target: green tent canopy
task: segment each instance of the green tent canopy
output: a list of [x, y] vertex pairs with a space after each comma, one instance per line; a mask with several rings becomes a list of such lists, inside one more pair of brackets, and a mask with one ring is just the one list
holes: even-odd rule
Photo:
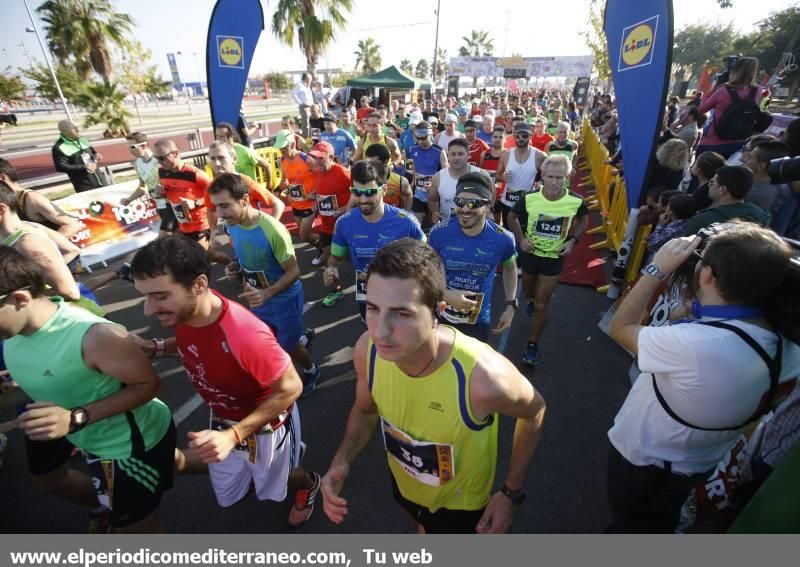
[[387, 68], [368, 76], [352, 79], [347, 82], [347, 86], [351, 87], [366, 88], [378, 88], [401, 89], [418, 90], [431, 89], [431, 83], [423, 79], [408, 75], [393, 65]]

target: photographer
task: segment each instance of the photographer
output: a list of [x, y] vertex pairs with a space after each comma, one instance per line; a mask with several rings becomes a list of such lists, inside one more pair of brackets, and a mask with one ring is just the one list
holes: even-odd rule
[[[644, 270], [641, 279], [619, 307], [609, 327], [610, 336], [623, 347], [636, 354], [642, 374], [633, 385], [608, 434], [611, 443], [607, 480], [612, 521], [607, 531], [616, 532], [673, 533], [678, 521], [680, 510], [697, 476], [708, 473], [731, 447], [744, 427], [767, 410], [778, 386], [789, 388], [800, 371], [800, 347], [776, 333], [764, 313], [769, 299], [775, 294], [789, 266], [791, 250], [775, 233], [750, 223], [726, 223], [709, 230], [707, 238], [696, 236], [673, 239], [663, 246]], [[654, 293], [668, 277], [685, 264], [690, 271], [693, 319], [659, 327], [642, 327], [641, 320]]]

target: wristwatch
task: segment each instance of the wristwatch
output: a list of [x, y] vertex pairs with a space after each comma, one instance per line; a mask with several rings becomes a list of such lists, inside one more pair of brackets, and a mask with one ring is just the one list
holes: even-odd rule
[[69, 433], [75, 433], [83, 429], [89, 422], [89, 414], [87, 410], [81, 407], [78, 407], [71, 410], [70, 414]]
[[643, 274], [652, 276], [661, 281], [667, 280], [668, 275], [663, 273], [657, 265], [650, 263], [646, 267], [640, 271]]
[[515, 299], [507, 300], [505, 304], [507, 307], [509, 306], [516, 310], [519, 308], [519, 301], [517, 298], [513, 298]]
[[527, 494], [520, 489], [514, 490], [510, 489], [504, 482], [504, 484], [501, 489], [501, 491], [505, 496], [509, 498], [514, 505], [517, 506], [521, 504], [525, 501]]

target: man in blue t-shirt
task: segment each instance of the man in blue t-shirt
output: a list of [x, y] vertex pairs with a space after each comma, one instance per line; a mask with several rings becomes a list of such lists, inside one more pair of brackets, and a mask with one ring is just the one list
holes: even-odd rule
[[436, 250], [444, 264], [447, 288], [445, 292], [446, 308], [439, 313], [440, 320], [455, 327], [464, 333], [484, 342], [488, 342], [491, 317], [491, 299], [497, 264], [503, 265], [503, 284], [506, 300], [505, 309], [492, 333], [499, 334], [510, 327], [519, 302], [516, 298], [517, 281], [515, 241], [514, 236], [491, 219], [491, 209], [495, 191], [491, 178], [483, 171], [467, 173], [459, 177], [456, 187], [455, 208], [456, 215], [447, 221], [437, 224], [430, 232], [429, 244]]
[[323, 280], [326, 286], [333, 286], [339, 298], [343, 295], [339, 281], [339, 268], [345, 258], [349, 255], [356, 272], [356, 297], [363, 321], [365, 316], [366, 282], [367, 268], [378, 250], [387, 244], [401, 238], [408, 237], [425, 241], [425, 236], [415, 216], [404, 210], [383, 203], [382, 173], [378, 164], [369, 160], [363, 160], [354, 164], [351, 171], [352, 183], [352, 192], [356, 199], [357, 207], [352, 209], [337, 220], [334, 230], [331, 251], [327, 266], [323, 273]]
[[349, 132], [337, 126], [337, 121], [334, 115], [330, 113], [326, 113], [323, 118], [324, 129], [320, 136], [320, 140], [327, 142], [333, 146], [334, 150], [334, 155], [340, 164], [347, 167], [351, 157], [355, 151], [356, 147], [356, 143]]
[[[239, 175], [224, 173], [215, 178], [208, 190], [211, 201], [216, 207], [218, 217], [225, 222], [237, 259], [226, 266], [226, 277], [242, 281], [243, 293], [238, 297], [251, 308], [254, 314], [271, 328], [279, 344], [303, 370], [303, 397], [310, 395], [315, 388], [320, 376], [319, 367], [313, 363], [307, 344], [313, 337], [313, 331], [304, 331], [303, 324], [304, 297], [299, 268], [289, 232], [279, 221], [251, 206], [248, 186]], [[305, 343], [300, 339], [305, 336]]]
[[434, 174], [440, 170], [449, 167], [446, 152], [440, 147], [433, 143], [433, 129], [428, 122], [422, 121], [413, 128], [415, 139], [417, 144], [408, 150], [406, 156], [406, 170], [413, 174], [413, 183], [414, 197], [412, 203], [412, 210], [421, 224], [428, 210], [428, 195]]

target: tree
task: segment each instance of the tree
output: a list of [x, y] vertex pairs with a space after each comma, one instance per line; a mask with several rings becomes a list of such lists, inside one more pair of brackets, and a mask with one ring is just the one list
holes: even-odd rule
[[[449, 71], [449, 56], [446, 50], [439, 48], [436, 55], [436, 62], [434, 74], [437, 80], [445, 80]], [[434, 71], [434, 61], [431, 59], [431, 70]]]
[[172, 82], [168, 80], [163, 80], [157, 70], [155, 65], [148, 69], [148, 73], [146, 79], [146, 83], [143, 92], [154, 99], [158, 108], [159, 104], [159, 97], [168, 94], [171, 90], [172, 86]]
[[459, 48], [459, 56], [469, 57], [492, 56], [494, 49], [493, 39], [489, 38], [487, 31], [482, 31], [472, 30], [469, 37], [464, 36], [462, 39], [466, 44]]
[[279, 72], [273, 72], [267, 74], [265, 78], [269, 83], [271, 89], [280, 90], [288, 90], [292, 89], [292, 83], [290, 78], [287, 74]]
[[140, 126], [142, 121], [140, 116], [137, 97], [146, 94], [145, 91], [148, 85], [150, 75], [157, 73], [157, 66], [147, 64], [151, 61], [152, 51], [145, 48], [139, 41], [133, 41], [127, 50], [122, 52], [119, 57], [120, 61], [118, 68], [119, 82], [132, 96]]
[[[33, 83], [33, 90], [38, 96], [51, 101], [59, 101], [59, 95], [48, 66], [44, 62], [37, 61], [30, 67], [21, 69], [22, 75]], [[83, 81], [74, 67], [70, 65], [56, 63], [54, 66], [56, 75], [64, 96], [67, 100], [74, 101], [75, 96], [81, 91]]]
[[47, 0], [36, 10], [45, 24], [45, 32], [49, 48], [59, 62], [65, 64], [71, 62], [82, 79], [86, 80], [92, 70], [102, 77], [104, 83], [109, 84], [112, 76], [113, 66], [110, 50], [111, 44], [125, 49], [130, 44], [126, 36], [132, 32], [135, 22], [130, 15], [116, 11], [109, 0]]
[[588, 13], [587, 28], [581, 34], [583, 37], [586, 45], [592, 53], [593, 57], [593, 69], [597, 72], [599, 79], [608, 81], [611, 77], [608, 49], [604, 28], [604, 15], [607, 0], [592, 0], [587, 13]]
[[345, 14], [352, 9], [352, 0], [279, 0], [277, 8], [272, 20], [272, 31], [274, 35], [289, 47], [293, 47], [296, 36], [300, 48], [306, 57], [308, 72], [314, 74], [321, 54], [334, 38], [334, 32], [344, 28], [346, 23]]
[[25, 92], [25, 87], [20, 77], [16, 75], [11, 75], [11, 67], [9, 66], [4, 70], [2, 75], [0, 75], [0, 102], [4, 101], [11, 102], [23, 99]]
[[380, 47], [371, 36], [366, 39], [358, 41], [358, 49], [354, 54], [356, 57], [355, 70], [361, 66], [362, 72], [366, 75], [374, 73], [381, 67], [382, 61], [379, 51]]
[[688, 25], [678, 32], [674, 37], [673, 56], [673, 69], [676, 82], [693, 79], [701, 73], [704, 66], [711, 63], [721, 64], [724, 56], [733, 52], [735, 40], [739, 37], [732, 24], [725, 25], [719, 24], [710, 24]]
[[420, 78], [427, 78], [429, 74], [429, 68], [427, 60], [423, 59], [420, 59], [417, 64], [415, 70], [415, 75]]
[[96, 82], [85, 85], [81, 93], [75, 97], [74, 102], [86, 111], [84, 123], [85, 128], [98, 124], [106, 124], [108, 129], [104, 133], [104, 137], [117, 137], [126, 135], [130, 130], [127, 119], [133, 115], [123, 106], [126, 95], [119, 87], [117, 83], [110, 84]]
[[401, 71], [402, 71], [410, 75], [414, 75], [414, 70], [413, 65], [410, 60], [406, 59], [403, 59], [400, 63], [399, 67]]

